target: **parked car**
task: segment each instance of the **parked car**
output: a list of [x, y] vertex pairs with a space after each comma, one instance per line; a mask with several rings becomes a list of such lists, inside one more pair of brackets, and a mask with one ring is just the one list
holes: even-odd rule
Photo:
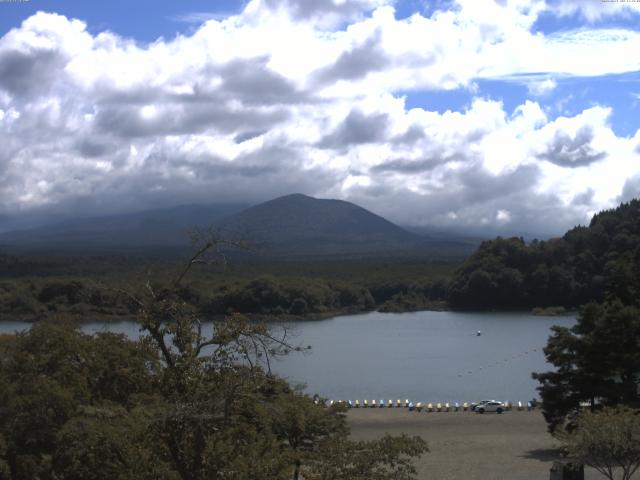
[[470, 409], [471, 411], [475, 411], [477, 407], [483, 404], [490, 402], [496, 402], [496, 400], [481, 400], [477, 402], [472, 402], [470, 405]]
[[502, 402], [494, 401], [489, 401], [478, 405], [475, 409], [476, 412], [482, 414], [486, 412], [494, 412], [500, 414], [505, 410], [505, 406]]

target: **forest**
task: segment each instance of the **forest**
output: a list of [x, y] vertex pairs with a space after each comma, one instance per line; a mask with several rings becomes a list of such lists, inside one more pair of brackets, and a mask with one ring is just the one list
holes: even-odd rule
[[536, 307], [561, 306], [574, 309], [591, 301], [600, 302], [616, 298], [626, 304], [637, 304], [640, 298], [640, 201], [636, 199], [611, 210], [604, 211], [595, 215], [588, 226], [578, 226], [570, 230], [562, 238], [527, 243], [521, 238], [500, 238], [482, 243], [478, 250], [454, 273], [449, 283], [447, 300], [452, 309], [530, 309]]
[[[322, 318], [333, 315], [375, 310], [388, 311], [405, 311], [444, 307], [448, 277], [457, 264], [430, 260], [405, 261], [396, 259], [299, 262], [228, 262], [227, 266], [215, 265], [200, 266], [180, 289], [181, 297], [195, 306], [204, 317], [213, 318], [233, 312], [259, 317], [276, 316], [280, 318]], [[86, 257], [70, 259], [66, 257], [19, 257], [6, 255], [0, 258], [3, 273], [0, 277], [0, 318], [34, 320], [56, 314], [68, 314], [83, 318], [103, 319], [132, 318], [137, 308], [123, 292], [138, 283], [166, 281], [181, 262], [165, 258], [118, 258]]]

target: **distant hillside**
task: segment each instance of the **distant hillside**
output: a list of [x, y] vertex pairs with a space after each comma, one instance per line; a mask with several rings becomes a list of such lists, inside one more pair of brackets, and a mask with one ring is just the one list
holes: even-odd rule
[[149, 248], [155, 252], [164, 249], [171, 251], [189, 247], [188, 230], [193, 227], [211, 225], [247, 207], [247, 204], [215, 204], [213, 205], [189, 205], [110, 216], [77, 219], [31, 229], [10, 232], [0, 235], [0, 246], [11, 250], [28, 251], [35, 250], [42, 251], [107, 252], [125, 252], [140, 253]]
[[408, 232], [379, 216], [354, 204], [345, 201], [317, 199], [299, 194], [292, 194], [269, 201], [250, 208], [228, 218], [221, 224], [221, 228], [227, 235], [248, 240], [256, 245], [264, 252], [271, 254], [331, 254], [364, 253], [376, 251], [385, 251], [391, 253], [396, 249], [416, 248], [425, 243], [425, 238]]
[[385, 219], [354, 204], [339, 200], [322, 200], [299, 194], [292, 194], [247, 208], [238, 204], [202, 206], [194, 205], [114, 216], [74, 220], [28, 230], [10, 232], [0, 235], [0, 247], [12, 252], [38, 252], [111, 253], [182, 253], [189, 245], [187, 231], [194, 226], [214, 226], [222, 237], [245, 241], [253, 245], [251, 256], [284, 257], [355, 257], [376, 255], [389, 256], [424, 256], [461, 258], [471, 253], [477, 243], [444, 238], [430, 238], [406, 231]]
[[569, 231], [561, 238], [527, 244], [520, 238], [501, 239], [483, 242], [479, 248], [455, 273], [450, 285], [449, 299], [453, 308], [523, 308], [554, 306], [576, 307], [590, 301], [601, 301], [609, 297], [618, 297], [627, 304], [638, 304], [640, 300], [640, 200], [635, 199], [615, 209], [604, 211], [594, 216], [588, 227], [579, 226]]

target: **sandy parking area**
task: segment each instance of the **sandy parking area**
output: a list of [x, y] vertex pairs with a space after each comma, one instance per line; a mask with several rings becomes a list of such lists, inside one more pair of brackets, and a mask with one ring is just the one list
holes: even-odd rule
[[[353, 409], [348, 412], [348, 417], [354, 439], [364, 440], [378, 438], [386, 433], [395, 434], [421, 435], [429, 444], [430, 451], [417, 461], [420, 479], [448, 480], [549, 480], [551, 466], [558, 455], [555, 447], [558, 443], [546, 432], [546, 425], [540, 412], [512, 411], [501, 414], [477, 414], [468, 412], [426, 413], [395, 409]], [[589, 480], [604, 479], [599, 473], [593, 470], [587, 470], [584, 477]]]

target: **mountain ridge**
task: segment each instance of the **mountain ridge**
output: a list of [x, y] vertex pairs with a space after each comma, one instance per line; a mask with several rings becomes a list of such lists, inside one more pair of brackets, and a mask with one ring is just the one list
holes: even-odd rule
[[186, 231], [190, 226], [205, 227], [213, 226], [221, 237], [246, 241], [254, 246], [254, 251], [262, 255], [279, 257], [296, 256], [386, 255], [390, 256], [405, 255], [423, 256], [434, 249], [441, 251], [451, 249], [455, 255], [467, 254], [472, 249], [467, 242], [432, 239], [406, 230], [380, 216], [353, 203], [335, 199], [319, 199], [298, 193], [293, 193], [251, 206], [239, 204], [188, 205], [119, 215], [71, 220], [33, 229], [8, 232], [0, 235], [0, 248], [30, 250], [80, 250], [96, 252], [142, 252], [161, 248], [176, 251], [184, 251], [190, 245]]

